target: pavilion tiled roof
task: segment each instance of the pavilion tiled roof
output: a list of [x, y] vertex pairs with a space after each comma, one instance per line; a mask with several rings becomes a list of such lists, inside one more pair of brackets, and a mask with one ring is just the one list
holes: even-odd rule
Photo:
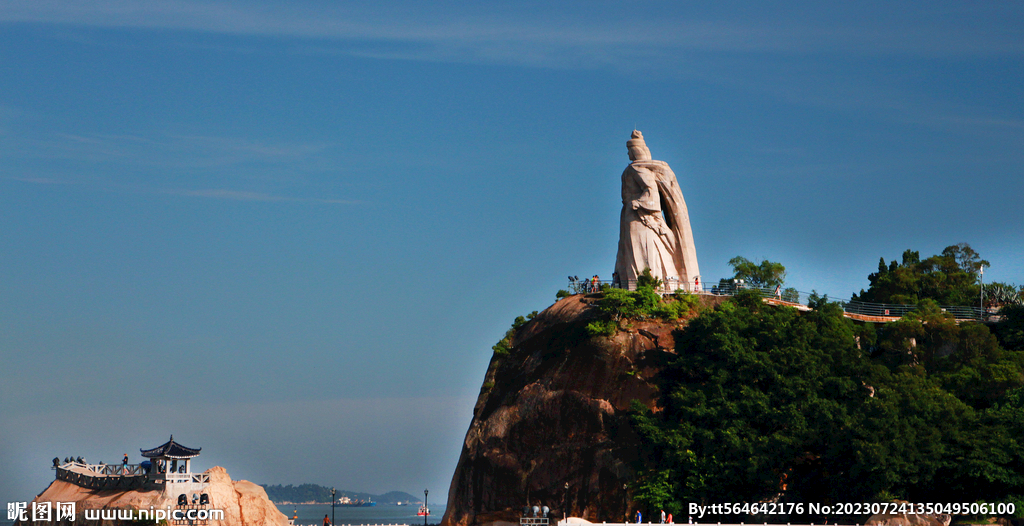
[[148, 450], [144, 450], [140, 449], [142, 456], [148, 458], [159, 458], [184, 459], [196, 457], [200, 454], [201, 448], [190, 448], [176, 443], [171, 435], [170, 440], [164, 444], [155, 448]]

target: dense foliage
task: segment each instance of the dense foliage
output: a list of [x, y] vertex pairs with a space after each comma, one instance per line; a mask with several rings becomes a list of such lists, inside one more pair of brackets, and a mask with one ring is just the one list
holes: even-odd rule
[[870, 289], [853, 295], [853, 300], [878, 303], [901, 304], [915, 304], [925, 298], [933, 300], [941, 305], [958, 305], [977, 306], [980, 299], [980, 283], [979, 272], [983, 266], [988, 266], [990, 262], [983, 260], [966, 242], [946, 247], [941, 253], [922, 260], [918, 251], [906, 250], [899, 264], [894, 259], [887, 267], [883, 257], [879, 261], [878, 271], [869, 275]]
[[597, 306], [600, 313], [600, 318], [588, 324], [587, 331], [592, 336], [611, 336], [617, 332], [620, 322], [624, 320], [658, 318], [665, 320], [676, 320], [687, 316], [697, 311], [699, 304], [698, 296], [679, 290], [672, 294], [662, 295], [654, 290], [661, 284], [658, 280], [651, 278], [649, 272], [645, 270], [647, 277], [639, 279], [637, 289], [633, 291], [608, 287], [602, 287]]
[[781, 263], [765, 260], [755, 263], [741, 256], [738, 256], [731, 259], [728, 263], [733, 267], [734, 273], [733, 279], [743, 279], [747, 285], [759, 288], [772, 288], [783, 284], [786, 276], [786, 269]]
[[[815, 299], [811, 313], [765, 305], [756, 293], [747, 292], [691, 321], [677, 340], [678, 358], [664, 374], [662, 410], [654, 414], [636, 403], [633, 421], [645, 444], [633, 496], [651, 508], [686, 514], [685, 504], [764, 501], [833, 503], [901, 499], [917, 502], [1017, 502], [1017, 515], [1024, 516], [1024, 334], [1024, 309], [1006, 311], [1005, 319], [992, 329], [977, 323], [957, 324], [929, 301], [912, 316], [880, 328], [855, 324], [842, 316], [841, 308], [823, 298]], [[778, 522], [788, 518], [739, 516], [734, 522]], [[803, 514], [791, 519], [802, 522], [824, 519]], [[864, 517], [846, 517], [863, 523]]]

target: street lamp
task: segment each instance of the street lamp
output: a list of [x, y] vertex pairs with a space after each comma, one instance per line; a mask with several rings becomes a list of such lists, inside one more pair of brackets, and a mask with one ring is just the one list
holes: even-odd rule
[[984, 288], [983, 277], [984, 265], [980, 265], [979, 269], [980, 289], [980, 300], [979, 305], [980, 309], [979, 311], [980, 321], [984, 322], [985, 313], [983, 304], [984, 296]]
[[427, 520], [429, 513], [429, 508], [427, 507], [428, 489], [424, 489], [424, 509], [425, 507], [424, 516], [424, 526], [427, 526]]
[[336, 493], [336, 489], [332, 486], [331, 492], [332, 516], [331, 521], [331, 525], [333, 526], [335, 523], [335, 509], [336, 499], [335, 497]]
[[567, 520], [568, 506], [568, 494], [569, 484], [567, 481], [564, 485], [565, 493], [564, 491], [563, 520]]
[[627, 491], [628, 487], [627, 483], [623, 483], [623, 490], [624, 522], [628, 523], [629, 519], [628, 494]]

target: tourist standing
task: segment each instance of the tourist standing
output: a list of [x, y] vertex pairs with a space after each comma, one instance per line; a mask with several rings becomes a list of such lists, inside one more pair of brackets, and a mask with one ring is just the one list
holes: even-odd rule
[[327, 514], [325, 514], [325, 516], [323, 520], [323, 526], [331, 526], [331, 522]]

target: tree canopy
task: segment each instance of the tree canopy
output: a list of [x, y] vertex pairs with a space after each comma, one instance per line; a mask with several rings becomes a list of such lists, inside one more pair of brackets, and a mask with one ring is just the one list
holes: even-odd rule
[[985, 260], [965, 242], [945, 247], [942, 253], [922, 260], [918, 251], [905, 250], [899, 263], [894, 260], [886, 265], [884, 258], [880, 258], [877, 272], [869, 274], [869, 289], [853, 295], [852, 299], [867, 302], [899, 304], [915, 304], [924, 299], [931, 299], [942, 305], [960, 305], [977, 306], [980, 296], [980, 283], [979, 272], [982, 266], [988, 266], [989, 262]]
[[[1014, 312], [992, 330], [980, 323], [957, 324], [930, 301], [902, 320], [878, 328], [849, 321], [838, 306], [819, 298], [808, 313], [764, 304], [757, 293], [745, 292], [692, 320], [676, 339], [678, 359], [663, 374], [661, 410], [653, 413], [640, 404], [634, 404], [634, 426], [644, 440], [633, 496], [653, 509], [684, 513], [684, 503], [760, 502], [829, 503], [902, 499], [914, 502], [1016, 502], [1018, 516], [1024, 516], [1024, 349], [1020, 349], [1024, 312]], [[785, 521], [784, 517], [735, 516], [734, 522]], [[791, 517], [802, 522], [824, 518], [804, 515]]]
[[786, 275], [786, 269], [781, 263], [765, 260], [755, 263], [741, 256], [737, 256], [729, 260], [729, 265], [733, 266], [734, 272], [733, 279], [743, 279], [748, 285], [760, 288], [770, 288], [782, 285], [784, 283]]

